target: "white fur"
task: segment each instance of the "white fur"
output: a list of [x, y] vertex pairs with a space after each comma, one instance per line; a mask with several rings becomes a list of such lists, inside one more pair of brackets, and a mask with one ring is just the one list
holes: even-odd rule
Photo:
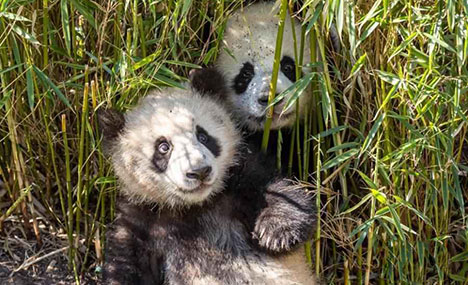
[[[172, 88], [159, 92], [153, 92], [141, 100], [138, 106], [125, 114], [125, 127], [114, 147], [112, 159], [116, 173], [124, 185], [121, 191], [135, 202], [144, 202], [155, 203], [161, 206], [180, 207], [204, 202], [215, 193], [222, 189], [227, 168], [233, 163], [236, 144], [239, 140], [238, 134], [226, 111], [220, 106], [207, 97], [203, 97], [192, 90], [185, 90]], [[161, 135], [171, 142], [172, 150], [167, 169], [162, 173], [156, 172], [152, 162], [152, 157], [157, 148], [155, 142]], [[202, 144], [197, 139], [195, 130], [197, 125], [203, 127], [209, 135], [217, 139], [221, 149], [220, 155], [216, 157]], [[207, 181], [202, 184], [186, 178], [186, 173], [192, 169], [204, 166], [212, 166], [212, 172]]]
[[[250, 83], [245, 93], [239, 95], [235, 93], [233, 89], [229, 88], [229, 95], [230, 103], [234, 109], [233, 112], [242, 124], [253, 130], [259, 130], [263, 129], [263, 123], [257, 122], [248, 116], [260, 117], [265, 115], [265, 106], [258, 104], [258, 98], [268, 96], [273, 68], [277, 32], [279, 19], [276, 11], [271, 11], [274, 7], [274, 2], [268, 3], [258, 3], [238, 10], [228, 19], [223, 40], [224, 47], [221, 52], [216, 64], [226, 77], [229, 87], [233, 84], [234, 79], [246, 61], [254, 65], [255, 76]], [[295, 60], [294, 51], [293, 32], [294, 28], [299, 43], [301, 39], [301, 26], [297, 23], [292, 27], [289, 14], [285, 22], [281, 59], [285, 54]], [[295, 105], [280, 116], [289, 97], [286, 97], [282, 103], [275, 106], [272, 125], [272, 129], [293, 125], [294, 120]], [[276, 93], [280, 93], [294, 84], [279, 70]], [[309, 48], [309, 42], [306, 37], [304, 52], [304, 66], [310, 60]], [[306, 105], [307, 94], [303, 94], [300, 98], [301, 114]], [[225, 52], [224, 48], [228, 48], [229, 52]]]
[[[183, 270], [184, 276], [191, 276], [190, 283], [187, 284], [208, 285], [241, 284], [270, 285], [317, 285], [316, 280], [307, 264], [302, 260], [297, 257], [303, 257], [299, 250], [305, 251], [301, 248], [297, 251], [284, 257], [276, 258], [263, 254], [244, 256], [235, 258], [229, 265], [231, 271], [235, 272], [235, 276], [229, 280], [220, 280], [204, 273], [202, 269], [195, 264], [184, 264]], [[209, 251], [205, 250], [205, 254], [210, 255]]]

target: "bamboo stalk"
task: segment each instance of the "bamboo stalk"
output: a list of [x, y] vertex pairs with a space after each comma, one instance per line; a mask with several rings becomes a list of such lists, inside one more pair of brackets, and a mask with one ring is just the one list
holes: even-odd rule
[[[278, 30], [276, 40], [275, 52], [273, 68], [272, 76], [270, 84], [269, 94], [268, 99], [268, 105], [271, 105], [274, 99], [276, 92], [276, 88], [279, 70], [280, 65], [283, 36], [284, 31], [284, 27], [287, 11], [288, 4], [287, 0], [282, 0], [281, 5], [279, 17]], [[268, 143], [274, 108], [270, 107], [266, 113], [266, 118], [261, 148], [262, 152], [266, 152], [268, 147]]]

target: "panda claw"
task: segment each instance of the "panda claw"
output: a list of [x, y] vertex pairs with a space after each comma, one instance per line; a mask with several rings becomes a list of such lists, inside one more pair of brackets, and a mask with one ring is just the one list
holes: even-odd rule
[[260, 236], [259, 236], [261, 239], [264, 235], [266, 230], [267, 229], [263, 228], [260, 233]]

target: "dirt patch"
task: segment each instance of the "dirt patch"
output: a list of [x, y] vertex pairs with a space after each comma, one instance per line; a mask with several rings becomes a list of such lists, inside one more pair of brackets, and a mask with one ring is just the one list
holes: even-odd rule
[[[42, 232], [41, 238], [42, 244], [40, 247], [34, 238], [26, 238], [24, 233], [19, 225], [16, 228], [14, 223], [4, 225], [4, 232], [0, 232], [0, 284], [9, 284], [22, 285], [37, 284], [41, 285], [58, 284], [76, 284], [73, 272], [68, 268], [68, 260], [66, 256], [68, 248], [67, 243], [58, 235], [52, 234], [49, 232]], [[89, 271], [81, 276], [80, 284], [99, 284], [100, 274], [93, 272], [96, 267], [91, 265]]]

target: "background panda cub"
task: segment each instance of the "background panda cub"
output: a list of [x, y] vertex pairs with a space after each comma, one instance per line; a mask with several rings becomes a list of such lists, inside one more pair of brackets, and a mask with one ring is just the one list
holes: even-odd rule
[[245, 154], [250, 159], [230, 168], [236, 178], [223, 186], [228, 168], [233, 165], [239, 137], [228, 115], [222, 107], [207, 96], [202, 96], [195, 90], [168, 89], [161, 93], [155, 93], [143, 99], [138, 106], [124, 116], [116, 111], [109, 110], [99, 113], [100, 124], [115, 172], [121, 182], [121, 195], [117, 203], [117, 217], [107, 233], [106, 263], [104, 269], [105, 284], [312, 284], [313, 280], [305, 263], [297, 264], [286, 255], [280, 255], [310, 237], [314, 221], [314, 210], [310, 195], [303, 189], [292, 188], [292, 183], [278, 176], [273, 165], [260, 154]]
[[[224, 46], [215, 65], [222, 72], [226, 79], [228, 92], [226, 98], [237, 120], [250, 130], [255, 131], [263, 130], [265, 119], [265, 113], [268, 102], [269, 86], [272, 75], [278, 25], [278, 18], [273, 10], [275, 1], [271, 2], [260, 2], [238, 10], [228, 19], [223, 38]], [[288, 18], [285, 22], [281, 59], [276, 91], [277, 95], [284, 91], [296, 82], [296, 64], [294, 54], [293, 29], [300, 42], [301, 26], [298, 22], [293, 26]], [[284, 106], [289, 98], [285, 97], [280, 103], [275, 106], [271, 129], [277, 129], [286, 126], [290, 126], [294, 123], [296, 108], [290, 108], [280, 116]], [[304, 44], [304, 65], [310, 59], [309, 50], [309, 43], [307, 39]], [[301, 113], [306, 105], [307, 96], [300, 96]]]

